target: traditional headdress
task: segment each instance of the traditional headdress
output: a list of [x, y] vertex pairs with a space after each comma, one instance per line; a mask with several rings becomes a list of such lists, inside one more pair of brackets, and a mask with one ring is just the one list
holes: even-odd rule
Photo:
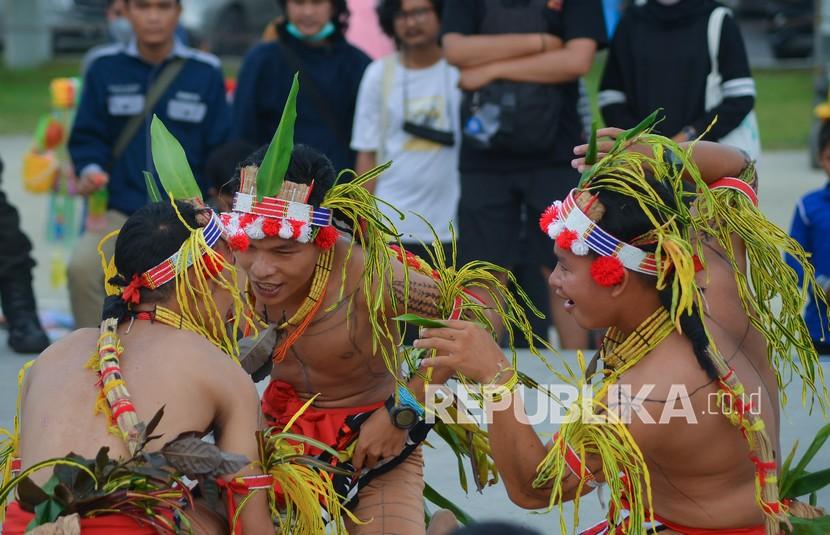
[[[657, 277], [657, 261], [655, 255], [621, 241], [605, 231], [587, 216], [577, 204], [577, 200], [586, 193], [573, 189], [564, 201], [557, 201], [544, 212], [540, 220], [540, 227], [563, 249], [569, 250], [579, 256], [585, 256], [591, 251], [599, 255], [592, 264], [591, 273], [595, 281], [602, 286], [612, 286], [621, 282], [623, 278], [623, 268]], [[596, 201], [597, 197], [593, 195], [587, 203], [588, 207]]]
[[[130, 307], [141, 303], [141, 288], [153, 290], [175, 281], [176, 296], [181, 312], [177, 315], [162, 307], [157, 307], [153, 319], [199, 333], [235, 359], [239, 352], [234, 333], [244, 324], [249, 328], [254, 328], [248, 306], [238, 288], [237, 278], [230, 262], [213, 248], [225, 235], [223, 226], [218, 215], [204, 205], [201, 192], [180, 144], [155, 115], [151, 125], [151, 143], [153, 159], [159, 178], [177, 213], [176, 200], [192, 203], [207, 220], [204, 226], [192, 228], [179, 216], [180, 220], [191, 233], [177, 252], [141, 274], [134, 274], [123, 287], [112, 283], [118, 276], [114, 258], [107, 260], [98, 246], [105, 272], [106, 289], [109, 296], [118, 295]], [[225, 326], [226, 318], [210, 297], [211, 293], [207, 285], [209, 280], [231, 293], [233, 299], [232, 325]], [[145, 173], [148, 196], [153, 203], [162, 200], [152, 175]], [[206, 313], [191, 304], [196, 301], [206, 304]], [[116, 236], [117, 231], [104, 238], [103, 242]]]
[[249, 241], [277, 236], [284, 239], [292, 239], [302, 243], [313, 242], [323, 250], [331, 248], [339, 235], [333, 224], [333, 211], [325, 206], [315, 207], [307, 203], [314, 186], [313, 176], [309, 184], [300, 184], [283, 180], [290, 162], [292, 151], [298, 87], [298, 80], [295, 76], [279, 125], [260, 166], [248, 166], [240, 169], [240, 188], [234, 197], [233, 212], [222, 214], [222, 220], [228, 230], [230, 246], [238, 251], [247, 249]]
[[[341, 234], [335, 226], [335, 214], [339, 226], [348, 231], [342, 233], [350, 239], [346, 258], [351, 257], [351, 247], [359, 243], [363, 250], [364, 266], [362, 284], [374, 338], [390, 371], [397, 368], [395, 356], [390, 348], [396, 346], [397, 338], [386, 320], [390, 315], [385, 309], [389, 294], [386, 279], [392, 280], [394, 254], [388, 247], [389, 242], [399, 242], [399, 235], [393, 223], [377, 206], [381, 202], [364, 187], [390, 166], [390, 162], [379, 166], [358, 176], [351, 170], [340, 171], [338, 179], [345, 174], [353, 175], [348, 182], [338, 182], [325, 193], [319, 207], [307, 204], [314, 182], [311, 176], [308, 184], [298, 184], [285, 180], [294, 145], [293, 137], [299, 81], [295, 75], [279, 125], [260, 166], [247, 166], [240, 171], [240, 190], [235, 196], [232, 213], [223, 213], [220, 218], [227, 229], [229, 244], [234, 250], [245, 251], [252, 240], [275, 236], [308, 244], [313, 243], [323, 251], [318, 260], [313, 280], [311, 294], [295, 315], [278, 326], [283, 327], [290, 325], [296, 328], [279, 346], [273, 358], [280, 360], [310, 322], [324, 300], [318, 298], [324, 294], [333, 265], [334, 246]], [[340, 298], [343, 298], [346, 276], [344, 263], [340, 284]]]
[[[658, 309], [630, 338], [611, 328], [601, 350], [608, 376], [595, 392], [594, 403], [603, 407], [607, 386], [680, 326], [683, 315], [703, 312], [702, 295], [695, 281], [695, 272], [700, 266], [702, 235], [714, 237], [734, 271], [738, 290], [749, 320], [766, 337], [771, 365], [780, 381], [787, 367], [797, 372], [803, 380], [805, 392], [817, 393], [820, 405], [828, 400], [821, 369], [800, 314], [809, 284], [816, 284], [804, 251], [759, 212], [753, 188], [746, 182], [754, 172], [751, 164], [745, 176], [727, 179], [705, 185], [689, 153], [670, 140], [650, 133], [656, 115], [621, 135], [609, 153], [584, 173], [577, 189], [545, 211], [539, 225], [561, 247], [581, 256], [594, 252], [597, 256], [591, 267], [592, 278], [600, 285], [610, 286], [621, 282], [625, 269], [655, 276], [659, 291], [671, 286], [671, 310]], [[569, 471], [578, 474], [586, 485], [591, 479], [584, 474], [585, 452], [599, 452], [605, 462], [603, 469], [617, 510], [620, 493], [627, 492], [615, 474], [625, 473], [629, 476], [632, 525], [642, 525], [649, 503], [641, 504], [640, 495], [650, 500], [648, 474], [643, 457], [624, 425], [593, 426], [577, 421], [563, 425], [554, 447], [541, 465], [535, 485], [553, 485], [552, 500], [561, 495], [562, 480]], [[756, 471], [756, 499], [766, 518], [768, 532], [775, 532], [784, 515], [775, 478], [776, 467], [771, 444], [761, 419], [745, 401], [743, 385], [715, 346], [710, 339], [706, 364], [717, 376], [724, 414], [745, 435]], [[652, 225], [650, 230], [626, 244], [596, 224], [604, 207], [594, 207], [600, 190], [619, 194], [635, 200]], [[783, 249], [805, 266], [805, 284], [798, 289], [797, 278], [780, 256]], [[739, 236], [746, 245], [750, 273], [748, 277], [738, 266], [739, 254], [733, 249], [732, 236]], [[649, 147], [648, 154], [625, 150], [634, 142]], [[774, 298], [781, 297], [782, 309], [772, 310]], [[594, 135], [589, 153], [597, 153]], [[649, 251], [640, 248], [648, 243]]]

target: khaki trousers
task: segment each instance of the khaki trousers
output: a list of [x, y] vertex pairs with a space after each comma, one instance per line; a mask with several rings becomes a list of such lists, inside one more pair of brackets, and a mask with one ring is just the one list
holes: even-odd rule
[[[99, 327], [105, 295], [104, 287], [103, 271], [97, 250], [100, 240], [106, 235], [114, 230], [121, 228], [128, 217], [117, 211], [109, 210], [106, 213], [106, 228], [102, 230], [85, 231], [76, 242], [72, 251], [67, 268], [68, 284], [70, 303], [75, 322], [75, 328], [92, 327]], [[108, 259], [113, 256], [115, 244], [114, 238], [104, 244], [103, 251]]]

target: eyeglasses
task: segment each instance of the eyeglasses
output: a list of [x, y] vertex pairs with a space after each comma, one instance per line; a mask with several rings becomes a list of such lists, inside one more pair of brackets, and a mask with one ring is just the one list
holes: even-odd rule
[[394, 16], [396, 22], [407, 22], [410, 18], [415, 22], [423, 22], [428, 16], [434, 12], [433, 8], [424, 7], [408, 11], [397, 11]]

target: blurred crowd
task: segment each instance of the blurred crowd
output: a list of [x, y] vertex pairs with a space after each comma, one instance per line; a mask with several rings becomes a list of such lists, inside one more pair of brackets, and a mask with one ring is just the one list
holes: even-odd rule
[[[192, 46], [180, 23], [183, 7], [178, 0], [109, 0], [107, 12], [111, 42], [91, 49], [83, 60], [83, 90], [68, 144], [81, 194], [106, 204], [100, 224], [84, 230], [67, 265], [71, 305], [77, 328], [98, 325], [103, 297], [97, 243], [148, 201], [143, 170], [155, 170], [148, 144], [152, 116], [160, 117], [183, 146], [200, 185], [218, 209], [227, 209], [232, 189], [227, 184], [237, 164], [273, 137], [295, 73], [301, 78], [295, 141], [322, 150], [338, 168], [364, 172], [388, 161], [394, 162], [372, 185], [375, 194], [408, 216], [397, 223], [405, 245], [423, 257], [435, 239], [449, 254], [457, 241], [459, 262], [488, 261], [511, 269], [540, 310], [554, 321], [540, 320], [534, 328], [545, 339], [553, 326], [561, 348], [586, 348], [595, 343], [591, 334], [578, 327], [545, 281], [557, 263], [547, 239], [538, 230], [538, 216], [553, 199], [564, 198], [580, 177], [571, 164], [574, 146], [585, 142], [594, 122], [583, 78], [591, 71], [599, 51], [607, 48], [598, 95], [599, 110], [606, 125], [629, 128], [659, 107], [664, 117], [657, 131], [678, 141], [701, 137], [735, 144], [757, 159], [761, 150], [753, 111], [755, 91], [740, 30], [730, 11], [713, 0], [296, 0], [275, 0], [282, 15], [263, 24], [262, 39], [246, 53], [236, 80], [225, 80], [218, 57]], [[17, 347], [34, 353], [44, 342], [35, 314], [19, 314], [26, 322], [16, 321], [15, 301], [34, 311], [34, 299], [6, 298], [0, 272], [0, 297], [11, 326], [25, 323], [30, 342]], [[28, 259], [25, 246], [12, 253]]]

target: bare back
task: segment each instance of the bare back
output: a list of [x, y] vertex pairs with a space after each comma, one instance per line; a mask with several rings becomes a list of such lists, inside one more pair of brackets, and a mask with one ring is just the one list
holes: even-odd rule
[[[646, 458], [650, 472], [655, 513], [677, 524], [699, 528], [738, 528], [763, 524], [763, 515], [755, 499], [755, 473], [747, 441], [722, 413], [716, 402], [718, 383], [709, 378], [698, 363], [689, 340], [683, 335], [674, 333], [623, 377], [620, 383], [629, 383], [635, 393], [645, 384], [655, 384], [644, 405], [657, 424], [634, 423], [631, 429]], [[698, 285], [704, 289], [705, 302], [704, 321], [719, 351], [751, 396], [748, 400], [759, 409], [776, 454], [779, 450], [779, 429], [778, 394], [775, 376], [767, 360], [766, 344], [761, 333], [752, 326], [739, 298], [732, 268], [715, 246], [707, 244], [705, 250], [707, 268], [698, 274]], [[682, 385], [675, 393], [671, 392], [672, 385]], [[672, 417], [671, 409], [678, 409], [677, 416]]]
[[[258, 398], [255, 388], [246, 373], [228, 357], [199, 335], [154, 323], [136, 320], [127, 333], [129, 322], [117, 329], [124, 349], [120, 364], [124, 378], [139, 419], [147, 423], [162, 406], [165, 413], [154, 433], [163, 435], [148, 445], [147, 451], [155, 451], [184, 432], [215, 433], [217, 445], [225, 451], [242, 454], [254, 461], [259, 456], [255, 436], [258, 425]], [[101, 446], [110, 447], [110, 457], [126, 458], [128, 454], [125, 442], [108, 431], [109, 424], [104, 414], [95, 414], [95, 404], [100, 390], [97, 373], [86, 367], [96, 348], [98, 330], [82, 328], [54, 344], [41, 355], [31, 369], [24, 384], [21, 412], [21, 431], [20, 454], [24, 468], [45, 459], [61, 457], [73, 452], [86, 458], [93, 458]], [[252, 533], [269, 532], [270, 520], [264, 495], [251, 500], [242, 516]], [[41, 472], [32, 476], [38, 484], [49, 478], [49, 473]], [[248, 467], [241, 474], [251, 473]]]

